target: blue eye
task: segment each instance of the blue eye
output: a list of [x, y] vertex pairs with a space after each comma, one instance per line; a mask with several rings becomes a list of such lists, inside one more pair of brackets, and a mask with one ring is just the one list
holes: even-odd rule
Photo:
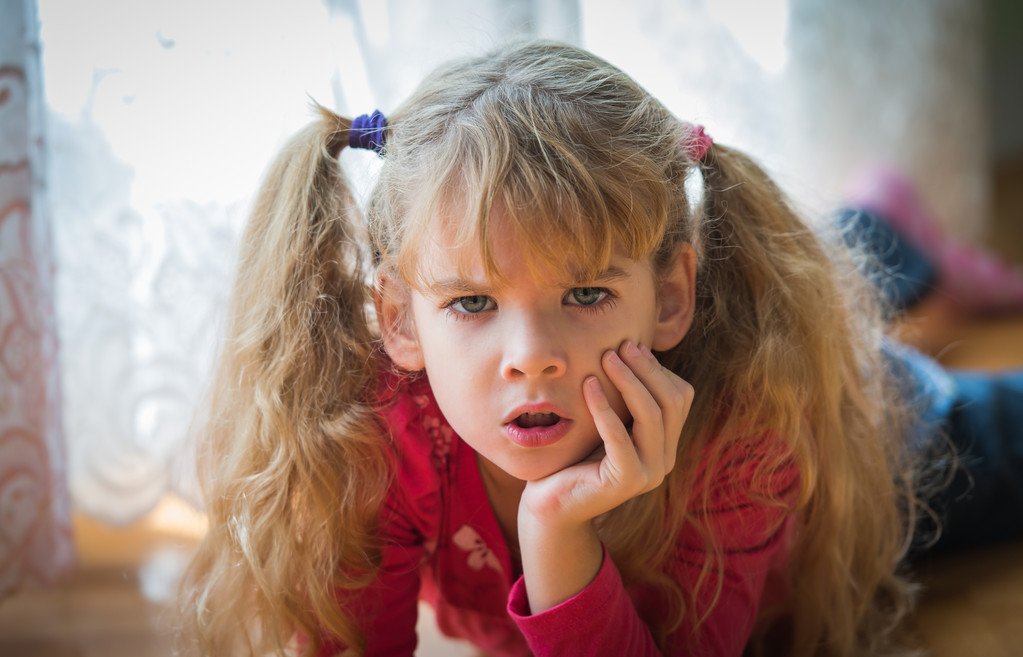
[[604, 299], [609, 294], [604, 288], [592, 287], [580, 287], [571, 289], [569, 296], [571, 305], [590, 306], [595, 305]]
[[457, 298], [451, 301], [447, 306], [449, 308], [460, 314], [465, 314], [470, 315], [479, 313], [489, 309], [493, 303], [489, 297], [480, 295], [466, 296]]

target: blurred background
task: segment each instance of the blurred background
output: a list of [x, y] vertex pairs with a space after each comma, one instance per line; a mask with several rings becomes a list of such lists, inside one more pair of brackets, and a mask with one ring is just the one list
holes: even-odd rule
[[[1009, 261], [1023, 261], [1023, 5], [1008, 0], [863, 0], [852, 4], [824, 0], [639, 0], [627, 4], [605, 0], [450, 0], [134, 1], [0, 0], [0, 652], [4, 655], [168, 655], [166, 603], [203, 527], [188, 431], [217, 342], [240, 229], [263, 169], [286, 138], [309, 120], [313, 99], [349, 116], [394, 108], [430, 69], [456, 54], [477, 53], [512, 37], [543, 36], [582, 45], [627, 71], [683, 119], [703, 124], [716, 140], [743, 148], [762, 162], [813, 221], [842, 203], [850, 180], [866, 167], [891, 166], [910, 177], [945, 230], [968, 243], [988, 245]], [[998, 324], [943, 354], [950, 365], [1023, 366], [1023, 352], [982, 352], [991, 335], [1023, 345], [1020, 324]], [[342, 156], [347, 172], [363, 194], [380, 166], [374, 154], [348, 150]], [[1023, 643], [1019, 620], [988, 644], [969, 638], [954, 654], [998, 655], [999, 642]], [[1023, 572], [1016, 566], [1012, 589], [994, 593], [993, 603], [1023, 619]], [[947, 645], [935, 611], [920, 629], [935, 650]], [[455, 649], [427, 635], [421, 654], [453, 654]], [[977, 572], [959, 570], [963, 587], [977, 581]], [[997, 557], [1018, 565], [1019, 549]]]

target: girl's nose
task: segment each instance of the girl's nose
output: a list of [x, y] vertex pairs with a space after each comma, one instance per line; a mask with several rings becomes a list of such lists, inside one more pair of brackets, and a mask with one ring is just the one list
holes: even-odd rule
[[548, 331], [544, 331], [535, 326], [521, 326], [515, 331], [516, 335], [507, 342], [502, 367], [502, 374], [505, 379], [510, 380], [523, 378], [556, 377], [563, 375], [567, 369], [567, 359], [564, 351], [560, 346], [560, 341]]

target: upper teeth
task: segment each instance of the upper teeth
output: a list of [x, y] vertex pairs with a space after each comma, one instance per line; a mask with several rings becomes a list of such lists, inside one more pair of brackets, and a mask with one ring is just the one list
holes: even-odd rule
[[517, 422], [524, 427], [531, 427], [541, 425], [550, 425], [555, 423], [558, 418], [557, 414], [549, 412], [541, 412], [539, 413], [527, 412], [522, 414], [517, 418]]

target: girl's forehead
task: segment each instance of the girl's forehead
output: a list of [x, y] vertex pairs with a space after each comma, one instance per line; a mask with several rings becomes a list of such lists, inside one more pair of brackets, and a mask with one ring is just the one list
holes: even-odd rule
[[591, 255], [574, 252], [567, 248], [553, 255], [547, 250], [542, 258], [538, 258], [537, 241], [548, 237], [542, 234], [521, 234], [510, 229], [508, 223], [495, 216], [487, 239], [491, 261], [488, 266], [478, 236], [472, 239], [459, 238], [457, 229], [438, 221], [423, 234], [421, 248], [416, 251], [416, 288], [457, 290], [461, 286], [484, 287], [495, 290], [522, 283], [562, 287], [600, 282], [608, 283], [629, 277], [638, 262], [644, 270], [651, 267], [649, 259], [635, 260], [617, 248], [610, 258], [598, 260]]
[[593, 280], [608, 268], [614, 258], [623, 257], [636, 261], [649, 261], [659, 241], [659, 226], [641, 213], [590, 215], [583, 205], [532, 196], [532, 203], [516, 193], [517, 187], [502, 188], [491, 194], [463, 192], [472, 186], [440, 185], [431, 193], [422, 194], [406, 216], [408, 229], [401, 236], [397, 264], [401, 277], [413, 287], [422, 287], [428, 278], [459, 276], [497, 286], [509, 277], [524, 278], [548, 283]]
[[579, 266], [583, 254], [564, 253], [562, 257], [538, 257], [538, 241], [545, 239], [542, 234], [518, 234], [510, 229], [508, 222], [496, 216], [489, 224], [487, 235], [461, 230], [457, 223], [443, 218], [431, 223], [420, 240], [423, 248], [416, 250], [417, 269], [421, 277], [430, 281], [456, 278], [480, 283], [484, 282], [493, 287], [498, 287], [510, 280], [526, 277], [552, 283], [581, 279], [585, 275]]

